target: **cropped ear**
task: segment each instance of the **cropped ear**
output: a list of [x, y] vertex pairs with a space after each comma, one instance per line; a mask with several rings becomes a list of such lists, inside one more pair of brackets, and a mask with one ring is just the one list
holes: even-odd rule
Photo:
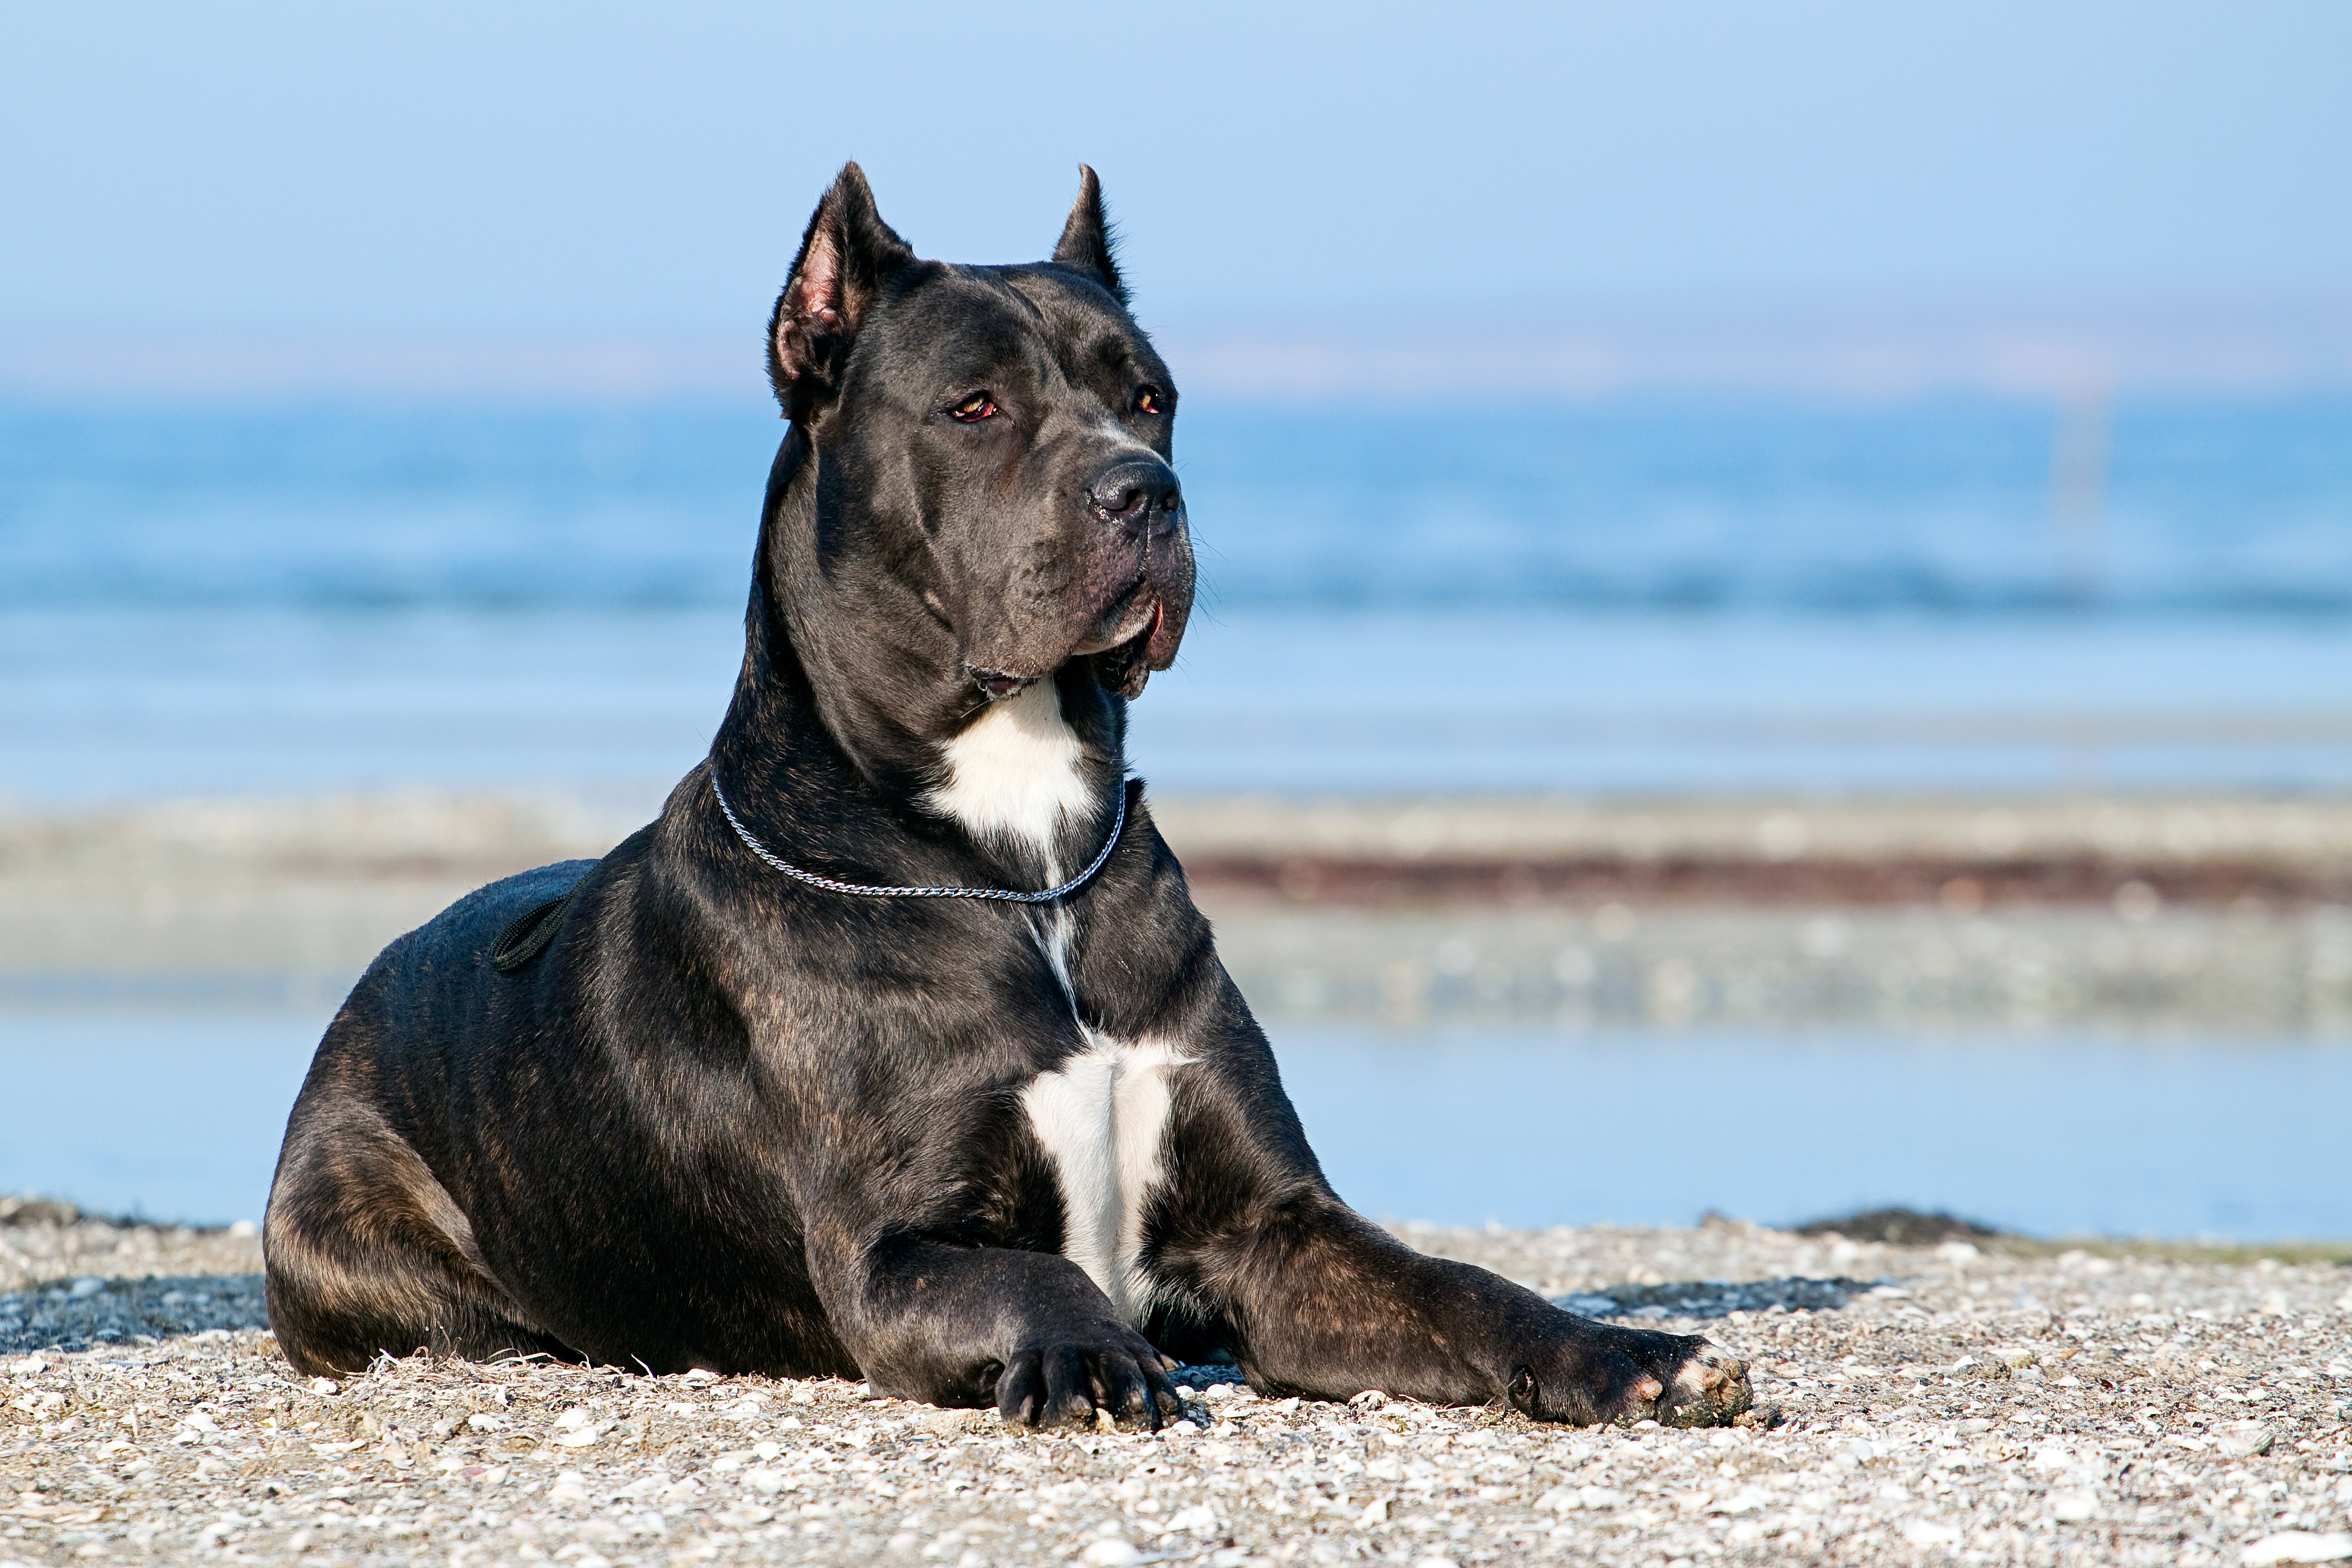
[[1103, 285], [1123, 307], [1130, 302], [1118, 270], [1113, 252], [1113, 235], [1105, 212], [1098, 176], [1091, 167], [1082, 164], [1080, 191], [1052, 258], [1053, 264], [1087, 275]]
[[845, 163], [814, 213], [787, 281], [775, 304], [769, 326], [769, 375], [784, 414], [789, 417], [806, 414], [831, 390], [843, 357], [866, 311], [891, 273], [917, 260], [910, 247], [880, 218], [863, 171], [853, 162]]

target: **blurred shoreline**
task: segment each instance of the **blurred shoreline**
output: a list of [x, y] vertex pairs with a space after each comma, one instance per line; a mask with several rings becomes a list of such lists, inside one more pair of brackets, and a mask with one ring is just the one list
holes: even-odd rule
[[[1625, 799], [1154, 797], [1154, 814], [1219, 931], [1226, 964], [1262, 1015], [1415, 1026], [1445, 1021], [1580, 1026], [2116, 1028], [2281, 1037], [2352, 1029], [2352, 796], [1871, 797], [1834, 803], [1773, 796]], [[0, 1010], [325, 1010], [383, 945], [480, 884], [536, 864], [601, 855], [643, 819], [611, 804], [551, 792], [339, 795], [282, 800], [209, 799], [73, 811], [0, 811]]]
[[1587, 903], [1612, 899], [1724, 903], [1937, 903], [1964, 915], [1995, 905], [2115, 903], [2121, 913], [2169, 902], [2227, 903], [2251, 899], [2289, 906], [2352, 899], [2352, 799], [2185, 796], [2071, 796], [1982, 801], [1953, 795], [1824, 803], [1763, 798], [1304, 800], [1261, 797], [1155, 803], [1155, 812], [1197, 886], [1303, 901], [1370, 905]]
[[[1467, 1222], [1670, 1221], [1729, 1203], [1784, 1216], [1878, 1203], [1943, 1203], [2043, 1234], [2350, 1235], [2330, 1136], [2352, 1083], [2352, 909], [2332, 896], [2352, 855], [2352, 799], [2310, 796], [1453, 797], [1295, 799], [1170, 795], [1153, 807], [1216, 930], [1221, 957], [1275, 1043], [1285, 1084], [1335, 1183], [1370, 1210]], [[0, 811], [0, 1049], [18, 1100], [45, 1108], [0, 1136], [0, 1188], [36, 1186], [116, 1210], [227, 1220], [258, 1214], [285, 1113], [328, 1019], [378, 951], [478, 885], [523, 868], [600, 854], [642, 824], [644, 804], [553, 790], [186, 799], [101, 810]], [[1667, 1141], [1646, 1112], [1563, 1135], [1560, 1106], [1644, 1103], [1664, 1084], [1702, 1086], [1723, 1136]]]

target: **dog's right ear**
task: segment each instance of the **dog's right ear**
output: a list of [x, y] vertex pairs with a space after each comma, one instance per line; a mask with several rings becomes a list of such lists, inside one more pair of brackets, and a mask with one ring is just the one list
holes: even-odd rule
[[769, 328], [769, 374], [784, 415], [789, 418], [809, 414], [833, 387], [843, 358], [861, 320], [892, 273], [917, 260], [910, 247], [879, 217], [869, 185], [857, 163], [845, 163], [811, 217], [797, 258], [773, 310]]
[[1082, 163], [1080, 167], [1080, 190], [1051, 259], [1055, 265], [1069, 268], [1101, 284], [1124, 307], [1131, 302], [1118, 268], [1111, 229], [1096, 170]]

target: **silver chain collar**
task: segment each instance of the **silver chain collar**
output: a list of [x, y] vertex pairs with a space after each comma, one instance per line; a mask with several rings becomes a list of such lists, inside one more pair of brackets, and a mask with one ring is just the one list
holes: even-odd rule
[[855, 884], [825, 877], [795, 867], [767, 849], [737, 817], [720, 787], [714, 766], [709, 774], [714, 795], [729, 825], [752, 854], [772, 868], [809, 885], [837, 893], [870, 897], [937, 898], [997, 900], [1023, 903], [1045, 903], [1066, 896], [1089, 881], [1108, 861], [1123, 833], [1128, 791], [1124, 775], [1119, 782], [1115, 820], [1108, 838], [1098, 854], [1082, 871], [1058, 887], [1041, 891], [959, 887], [913, 888]]

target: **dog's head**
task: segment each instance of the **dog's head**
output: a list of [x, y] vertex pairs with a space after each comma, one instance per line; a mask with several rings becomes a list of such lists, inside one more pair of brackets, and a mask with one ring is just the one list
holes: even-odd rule
[[1082, 169], [1080, 193], [1050, 260], [1024, 266], [959, 266], [920, 259], [880, 217], [866, 179], [849, 163], [817, 206], [770, 323], [769, 372], [785, 413], [806, 435], [819, 460], [818, 565], [829, 575], [854, 576], [909, 617], [929, 617], [939, 635], [921, 637], [990, 699], [1006, 697], [1083, 658], [1105, 689], [1131, 698], [1173, 658], [1192, 605], [1194, 565], [1181, 488], [1170, 462], [1177, 395], [1167, 368], [1128, 311], [1094, 171]]

